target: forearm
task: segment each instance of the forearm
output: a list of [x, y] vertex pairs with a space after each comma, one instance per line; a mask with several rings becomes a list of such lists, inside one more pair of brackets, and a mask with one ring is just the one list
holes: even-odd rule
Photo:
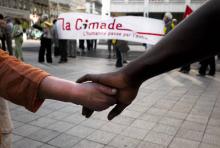
[[43, 80], [42, 81], [39, 88], [39, 97], [42, 98], [47, 98], [61, 101], [66, 102], [71, 102], [76, 104], [80, 104], [80, 99], [77, 99], [80, 93], [77, 86], [77, 83], [70, 81], [69, 81], [62, 79], [57, 78], [52, 76], [48, 76]]
[[116, 101], [112, 96], [116, 94], [116, 90], [113, 89], [105, 86], [94, 83], [89, 82], [87, 83], [80, 84], [62, 79], [57, 78], [52, 76], [47, 76], [41, 83], [39, 89], [39, 97], [44, 98], [48, 98], [64, 102], [70, 102], [76, 104], [85, 106], [93, 110], [101, 111], [102, 110], [106, 109], [112, 105], [116, 103]]
[[220, 26], [219, 20], [220, 16], [220, 0], [212, 0], [208, 2], [195, 12], [188, 18], [177, 26], [175, 29], [168, 34], [157, 44], [152, 48], [145, 54], [136, 60], [135, 60], [122, 70], [127, 76], [132, 79], [131, 82], [137, 82], [138, 85], [147, 79], [160, 74], [181, 66], [185, 64], [194, 62], [198, 60], [220, 52], [220, 48], [219, 39], [214, 36], [220, 33], [219, 25]]

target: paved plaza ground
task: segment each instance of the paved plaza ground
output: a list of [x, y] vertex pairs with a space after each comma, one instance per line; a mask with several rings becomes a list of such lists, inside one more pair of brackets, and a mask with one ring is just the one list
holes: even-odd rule
[[[15, 128], [13, 132], [14, 137], [13, 144], [13, 148], [106, 148], [220, 148], [220, 73], [217, 72], [216, 77], [203, 77], [197, 76], [197, 71], [193, 70], [187, 75], [180, 73], [176, 70], [170, 72], [153, 78], [145, 82], [141, 87], [137, 97], [131, 105], [119, 116], [111, 121], [108, 121], [106, 117], [110, 109], [102, 112], [96, 112], [91, 118], [87, 119], [81, 116], [81, 107], [70, 103], [65, 103], [48, 100], [44, 103], [37, 113], [30, 113], [23, 108], [10, 103], [10, 108], [13, 122]], [[87, 73], [97, 73], [117, 70], [115, 67], [115, 59], [84, 57], [80, 57], [69, 59], [69, 62], [65, 64], [58, 64], [58, 58], [54, 59], [54, 64], [41, 64], [37, 63], [37, 52], [29, 51], [24, 51], [24, 58], [26, 62], [41, 68], [56, 76], [74, 81], [81, 76]]]

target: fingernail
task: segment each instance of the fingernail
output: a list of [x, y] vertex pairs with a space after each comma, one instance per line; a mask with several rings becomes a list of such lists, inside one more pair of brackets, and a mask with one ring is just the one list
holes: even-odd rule
[[117, 90], [116, 89], [112, 89], [112, 93], [115, 94], [117, 93]]

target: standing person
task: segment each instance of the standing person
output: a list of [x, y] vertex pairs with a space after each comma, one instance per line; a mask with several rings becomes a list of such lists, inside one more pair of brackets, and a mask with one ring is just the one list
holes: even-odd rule
[[172, 30], [172, 19], [173, 17], [171, 13], [167, 12], [168, 13], [165, 13], [163, 20], [165, 24], [164, 29], [164, 33], [167, 34]]
[[68, 45], [68, 40], [64, 39], [59, 39], [59, 44], [60, 54], [61, 54], [59, 63], [67, 63], [68, 61], [68, 55], [67, 51]]
[[111, 59], [111, 55], [112, 45], [112, 40], [108, 39], [110, 40], [107, 40], [108, 52], [108, 58]]
[[91, 51], [92, 47], [91, 45], [93, 44], [91, 42], [93, 41], [88, 39], [86, 40], [87, 46], [87, 50], [88, 52]]
[[121, 41], [121, 45], [120, 46], [122, 47], [119, 48], [122, 54], [122, 60], [123, 64], [127, 63], [128, 61], [127, 62], [128, 56], [128, 52], [130, 49], [128, 45], [128, 42], [126, 41]]
[[[120, 50], [118, 46], [117, 47], [117, 42], [116, 45], [115, 44], [113, 48], [115, 49], [116, 53], [116, 62], [115, 66], [118, 67], [122, 67], [123, 65], [122, 55]], [[119, 40], [115, 41], [118, 42], [118, 41]]]
[[213, 76], [215, 75], [216, 69], [215, 56], [211, 56], [213, 57], [210, 57], [201, 61], [200, 63], [201, 65], [199, 69], [199, 75], [204, 76], [206, 75], [206, 71], [209, 66], [209, 70], [208, 75]]
[[53, 20], [52, 35], [52, 39], [54, 47], [54, 56], [59, 56], [60, 54], [59, 44], [59, 40], [57, 28], [56, 24], [57, 20], [55, 20], [57, 19]]
[[128, 63], [127, 59], [128, 61], [128, 51], [130, 50], [128, 45], [126, 45], [124, 46], [126, 47], [121, 49], [123, 60], [124, 65], [126, 63]]
[[43, 34], [41, 38], [42, 43], [39, 53], [39, 62], [44, 62], [45, 50], [46, 52], [46, 57], [47, 63], [52, 63], [52, 56], [51, 52], [52, 42], [51, 30], [52, 24], [51, 24], [47, 21], [46, 20], [43, 24]]
[[92, 50], [96, 51], [97, 47], [97, 41], [98, 40], [94, 39], [92, 41]]
[[90, 41], [90, 47], [91, 51], [93, 51], [93, 47], [94, 43], [93, 45], [94, 42], [92, 38]]
[[6, 23], [4, 19], [4, 17], [1, 13], [0, 15], [0, 35], [1, 45], [3, 50], [6, 51], [6, 47], [5, 43], [6, 39]]
[[127, 63], [126, 59], [127, 57], [127, 53], [129, 49], [128, 44], [128, 42], [123, 40], [117, 40], [114, 47], [116, 52], [116, 67], [122, 67], [123, 65], [123, 63]]
[[52, 56], [51, 52], [52, 40], [52, 35], [51, 37], [52, 31], [51, 33], [52, 24], [48, 21], [48, 19], [49, 21], [48, 16], [44, 15], [46, 16], [42, 16], [42, 18], [41, 18], [39, 23], [41, 24], [34, 24], [33, 27], [41, 31], [42, 31], [41, 39], [41, 43], [39, 51], [38, 62], [43, 63], [45, 58], [45, 51], [46, 53], [46, 57], [47, 63], [52, 63]]
[[23, 31], [20, 20], [17, 18], [16, 17], [15, 22], [14, 28], [12, 34], [12, 35], [15, 40], [15, 55], [17, 58], [18, 59], [22, 60], [23, 62], [23, 59], [24, 61], [22, 52], [23, 36]]
[[147, 51], [148, 46], [147, 43], [143, 43], [142, 45], [143, 45], [146, 51]]
[[177, 19], [173, 18], [175, 19], [172, 19], [172, 25], [171, 23], [172, 30], [176, 27], [178, 23]]
[[84, 40], [79, 40], [79, 47], [81, 50], [83, 56], [85, 53], [85, 49]]
[[10, 55], [13, 55], [12, 40], [13, 25], [12, 20], [11, 18], [7, 18], [6, 21], [7, 25], [6, 26], [6, 39], [7, 49]]

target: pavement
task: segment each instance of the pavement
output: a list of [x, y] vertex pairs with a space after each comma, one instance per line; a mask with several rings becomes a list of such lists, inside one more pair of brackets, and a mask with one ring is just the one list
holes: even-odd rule
[[[179, 73], [177, 69], [150, 79], [143, 83], [137, 97], [130, 106], [125, 109], [123, 113], [111, 121], [108, 121], [106, 117], [110, 109], [102, 112], [97, 112], [93, 114], [91, 118], [87, 119], [81, 116], [81, 107], [70, 103], [66, 103], [50, 100], [46, 100], [37, 113], [32, 113], [19, 106], [10, 103], [10, 108], [13, 122], [15, 128], [13, 132], [13, 148], [220, 148], [220, 74], [218, 71], [215, 77], [201, 77], [197, 76], [197, 71], [194, 69], [187, 75]], [[76, 58], [69, 58], [68, 63], [62, 64], [58, 64], [58, 58], [54, 58], [53, 64], [41, 64], [37, 62], [37, 52], [25, 50], [24, 55], [25, 62], [29, 63], [37, 67], [41, 68], [58, 77], [74, 81], [81, 76], [87, 73], [95, 73], [108, 72], [118, 70], [114, 65], [116, 59], [107, 59], [104, 57], [97, 57], [79, 56]], [[135, 51], [144, 54], [140, 47], [140, 51]]]

